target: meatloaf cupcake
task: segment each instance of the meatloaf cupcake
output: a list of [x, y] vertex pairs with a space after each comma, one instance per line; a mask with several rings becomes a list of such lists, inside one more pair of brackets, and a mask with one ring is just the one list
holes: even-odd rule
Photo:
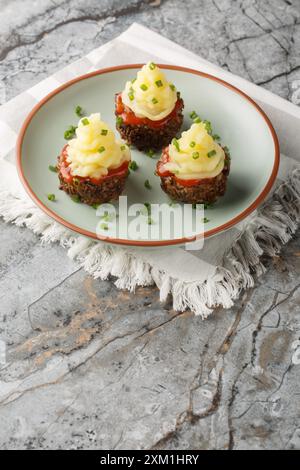
[[180, 139], [173, 139], [171, 144], [163, 150], [161, 159], [158, 161], [156, 173], [161, 179], [161, 187], [172, 199], [186, 203], [212, 203], [225, 194], [227, 179], [230, 168], [230, 159], [228, 154], [213, 138], [207, 130], [207, 125], [204, 121], [199, 123], [194, 123], [188, 131], [183, 132]]
[[142, 67], [138, 73], [136, 78], [126, 83], [124, 91], [116, 95], [116, 108], [115, 113], [117, 117], [117, 128], [122, 138], [130, 144], [134, 145], [140, 150], [157, 150], [169, 144], [173, 138], [181, 128], [183, 117], [182, 111], [184, 104], [174, 84], [168, 82], [164, 74], [155, 63], [150, 62]]
[[76, 132], [76, 137], [71, 140], [63, 149], [58, 159], [58, 173], [60, 181], [60, 188], [78, 200], [91, 205], [95, 205], [117, 199], [123, 190], [128, 173], [128, 167], [130, 160], [130, 151], [128, 147], [125, 143], [116, 140], [114, 133], [106, 123], [102, 121], [99, 112], [80, 119]]

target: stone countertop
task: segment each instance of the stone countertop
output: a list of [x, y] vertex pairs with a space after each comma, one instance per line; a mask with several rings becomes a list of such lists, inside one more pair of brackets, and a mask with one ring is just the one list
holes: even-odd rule
[[[117, 290], [112, 282], [94, 280], [68, 258], [59, 246], [42, 246], [31, 231], [0, 223], [0, 306], [1, 359], [4, 364], [3, 340], [7, 346], [6, 362], [0, 371], [0, 448], [135, 449], [300, 449], [300, 334], [300, 233], [283, 250], [281, 256], [265, 261], [269, 271], [229, 310], [219, 309], [205, 322], [188, 312], [174, 312], [169, 305], [160, 305], [156, 288], [140, 288], [133, 294]], [[85, 53], [118, 35], [134, 21], [145, 25], [212, 61], [290, 100], [300, 82], [300, 0], [176, 0], [154, 1], [122, 0], [0, 0], [0, 103], [9, 99]]]

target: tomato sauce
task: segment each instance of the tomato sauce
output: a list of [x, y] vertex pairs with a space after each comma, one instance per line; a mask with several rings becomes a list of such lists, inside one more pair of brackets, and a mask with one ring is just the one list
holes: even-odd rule
[[71, 183], [75, 179], [82, 181], [89, 181], [94, 184], [100, 184], [105, 181], [113, 177], [122, 177], [127, 174], [128, 170], [129, 161], [126, 161], [117, 168], [108, 170], [108, 174], [99, 178], [94, 178], [77, 176], [73, 176], [71, 173], [70, 163], [66, 160], [68, 155], [67, 152], [68, 143], [63, 148], [60, 156], [59, 165], [59, 169], [64, 179], [67, 183]]
[[182, 110], [183, 104], [182, 99], [178, 98], [175, 104], [174, 108], [170, 114], [164, 118], [158, 121], [153, 121], [147, 118], [141, 118], [137, 117], [131, 109], [123, 103], [121, 93], [117, 94], [115, 98], [116, 106], [116, 112], [117, 116], [121, 117], [124, 123], [128, 125], [145, 125], [149, 127], [158, 129], [162, 127], [167, 124], [169, 120], [176, 118], [178, 113]]

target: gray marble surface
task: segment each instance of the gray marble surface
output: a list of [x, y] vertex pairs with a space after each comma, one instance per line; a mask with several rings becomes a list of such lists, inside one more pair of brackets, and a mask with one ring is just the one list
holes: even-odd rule
[[[41, 246], [37, 237], [27, 230], [1, 223], [0, 240], [0, 337], [7, 345], [6, 363], [0, 369], [0, 449], [90, 448], [107, 449], [277, 449], [300, 448], [300, 350], [297, 342], [300, 338], [300, 233], [283, 250], [281, 256], [266, 261], [268, 272], [229, 310], [219, 310], [205, 322], [187, 312], [174, 312], [169, 305], [160, 305], [156, 288], [139, 288], [135, 294], [118, 291], [110, 281], [94, 281], [65, 256], [65, 252], [58, 246]], [[118, 0], [0, 0], [0, 103], [6, 101], [56, 70], [116, 36], [136, 20], [208, 59], [290, 100], [293, 96], [296, 81], [300, 79], [300, 0], [170, 0], [160, 1]], [[4, 363], [3, 347], [0, 358]]]

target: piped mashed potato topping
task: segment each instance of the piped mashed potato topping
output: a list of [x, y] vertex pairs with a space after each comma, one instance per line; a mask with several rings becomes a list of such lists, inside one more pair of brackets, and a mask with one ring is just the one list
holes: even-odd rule
[[130, 151], [128, 146], [123, 142], [116, 139], [114, 133], [111, 129], [101, 118], [100, 113], [95, 113], [87, 117], [81, 118], [76, 129], [76, 137], [70, 141], [67, 150], [67, 160], [73, 176], [88, 177], [97, 179], [107, 175], [109, 170], [120, 167], [126, 161], [130, 161]]
[[137, 74], [136, 79], [127, 82], [124, 90], [122, 93], [122, 102], [131, 109], [137, 117], [143, 118], [147, 118], [153, 121], [157, 121], [162, 119], [169, 115], [173, 110], [177, 100], [177, 92], [175, 86], [167, 81], [165, 75], [155, 63], [149, 61]]
[[174, 139], [169, 147], [169, 161], [164, 164], [164, 169], [176, 175], [181, 179], [201, 179], [214, 177], [221, 173], [224, 167], [225, 154], [221, 146], [217, 144], [209, 133], [207, 132], [205, 123], [194, 123], [188, 131], [183, 132], [180, 139]]

